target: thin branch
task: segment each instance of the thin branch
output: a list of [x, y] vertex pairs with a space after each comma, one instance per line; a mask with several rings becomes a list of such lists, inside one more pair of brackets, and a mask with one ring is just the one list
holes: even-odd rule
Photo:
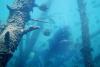
[[4, 29], [5, 29], [6, 25], [2, 24], [0, 24], [0, 32], [1, 34]]
[[23, 31], [22, 34], [22, 35], [27, 34], [27, 33], [32, 31], [35, 30], [40, 29], [40, 27], [38, 26], [31, 26], [33, 27], [29, 27], [29, 28], [25, 30], [21, 30]]
[[40, 22], [49, 23], [47, 22], [42, 20], [36, 19], [32, 19], [30, 20]]

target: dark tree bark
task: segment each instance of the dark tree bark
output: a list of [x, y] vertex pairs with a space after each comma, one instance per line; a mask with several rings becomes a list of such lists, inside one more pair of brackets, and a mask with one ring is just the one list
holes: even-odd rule
[[79, 9], [80, 16], [81, 22], [82, 38], [82, 47], [81, 52], [82, 54], [85, 67], [94, 67], [94, 65], [92, 55], [92, 51], [90, 39], [89, 29], [88, 22], [88, 18], [86, 14], [86, 2], [85, 4], [84, 0], [77, 0]]
[[[24, 30], [25, 23], [28, 22], [29, 19], [30, 21], [30, 17], [29, 12], [32, 11], [33, 7], [35, 6], [34, 1], [35, 0], [16, 0], [14, 4], [10, 7], [11, 6], [7, 6], [8, 9], [10, 13], [6, 26], [3, 27], [5, 28], [0, 28], [0, 67], [5, 67], [10, 58], [12, 57], [13, 53], [16, 49], [23, 35], [35, 29], [38, 29], [38, 27], [30, 27], [28, 30]], [[4, 30], [1, 30], [2, 29]]]

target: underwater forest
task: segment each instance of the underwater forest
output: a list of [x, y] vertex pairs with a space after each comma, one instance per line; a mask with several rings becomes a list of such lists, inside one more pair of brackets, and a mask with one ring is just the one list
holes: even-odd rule
[[0, 67], [100, 67], [100, 14], [100, 0], [0, 0]]

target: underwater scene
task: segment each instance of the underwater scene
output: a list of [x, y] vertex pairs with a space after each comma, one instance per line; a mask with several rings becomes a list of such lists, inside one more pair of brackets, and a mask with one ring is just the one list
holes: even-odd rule
[[100, 0], [0, 0], [0, 67], [100, 67]]

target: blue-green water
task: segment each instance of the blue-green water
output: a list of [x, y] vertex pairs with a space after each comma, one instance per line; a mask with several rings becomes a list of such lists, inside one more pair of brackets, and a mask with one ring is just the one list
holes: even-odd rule
[[[10, 61], [8, 62], [7, 67], [84, 67], [84, 60], [82, 55], [81, 48], [83, 47], [82, 42], [82, 35], [81, 22], [79, 10], [78, 4], [77, 0], [36, 0], [36, 4], [40, 6], [43, 5], [47, 5], [48, 7], [47, 11], [41, 11], [38, 7], [34, 7], [32, 12], [30, 12], [30, 14], [31, 18], [36, 19], [42, 20], [44, 22], [34, 21], [30, 21], [26, 24], [25, 28], [27, 28], [31, 26], [40, 26], [40, 29], [29, 33], [23, 36], [22, 40], [14, 54], [14, 55]], [[91, 50], [93, 63], [95, 67], [100, 67], [100, 50], [99, 52], [100, 46], [100, 14], [99, 16], [100, 8], [100, 0], [84, 0], [86, 9], [85, 9], [88, 20], [87, 21], [89, 25], [89, 34], [91, 43], [90, 47], [93, 49], [92, 52]], [[0, 0], [0, 24], [6, 24], [9, 15], [9, 11], [6, 6], [8, 5], [12, 5], [15, 0]], [[89, 59], [84, 59], [87, 60]]]

